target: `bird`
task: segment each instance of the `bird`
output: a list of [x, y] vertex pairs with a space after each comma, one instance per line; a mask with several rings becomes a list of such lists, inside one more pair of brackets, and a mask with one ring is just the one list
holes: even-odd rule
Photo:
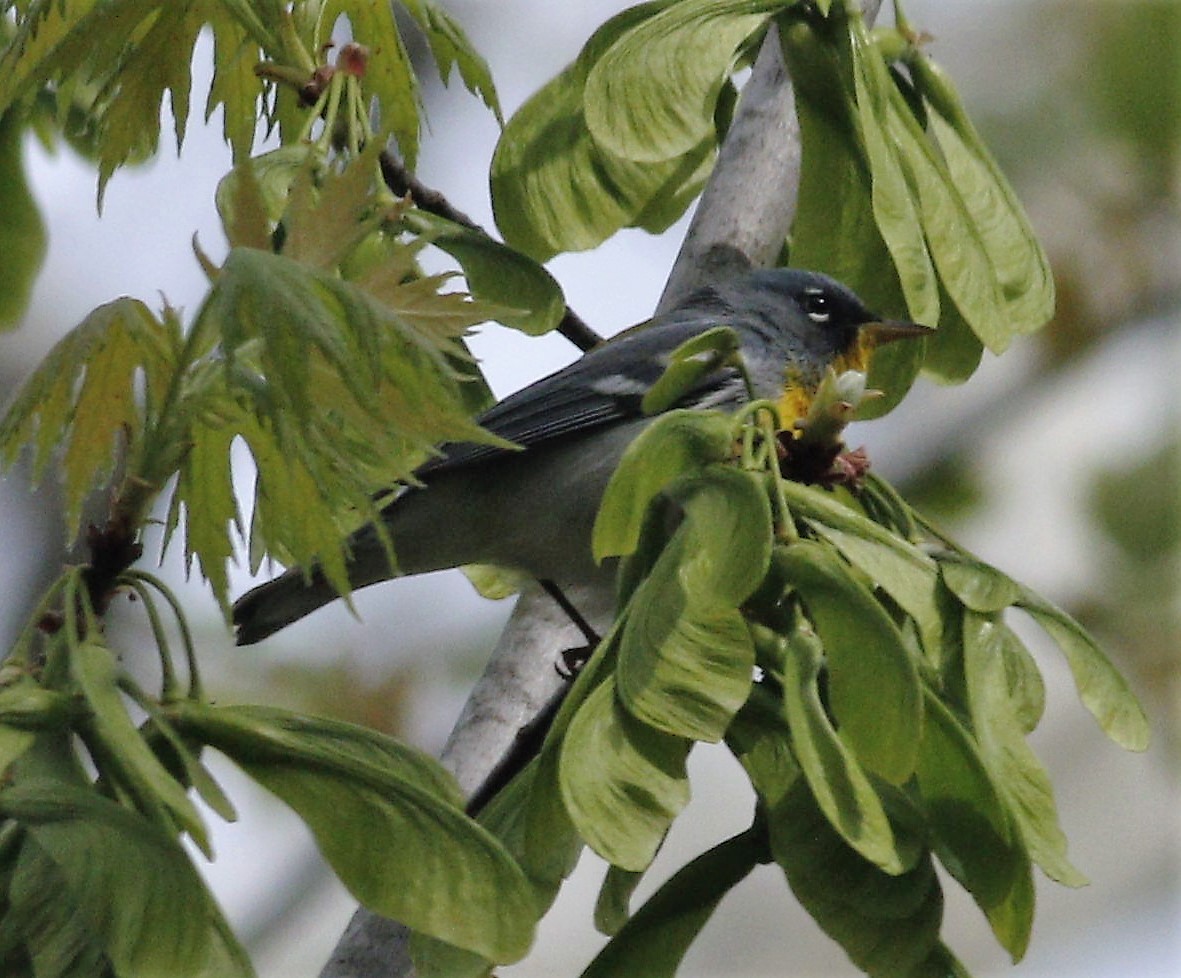
[[[797, 268], [756, 269], [697, 290], [677, 305], [589, 350], [579, 359], [498, 402], [475, 419], [484, 428], [517, 446], [451, 443], [415, 471], [415, 483], [404, 487], [380, 512], [398, 563], [393, 567], [383, 536], [372, 523], [354, 532], [346, 543], [348, 579], [353, 591], [395, 577], [475, 564], [491, 564], [517, 571], [557, 588], [608, 582], [614, 566], [595, 563], [591, 550], [591, 532], [604, 490], [626, 448], [655, 419], [643, 410], [644, 395], [661, 378], [673, 352], [684, 342], [712, 328], [726, 325], [734, 330], [748, 377], [723, 362], [692, 384], [669, 409], [679, 407], [736, 411], [753, 396], [778, 402], [785, 428], [804, 415], [826, 370], [865, 370], [872, 349], [882, 343], [929, 333], [927, 326], [875, 316], [852, 290], [827, 275]], [[256, 643], [341, 596], [316, 566], [291, 569], [245, 593], [231, 612], [239, 646]]]

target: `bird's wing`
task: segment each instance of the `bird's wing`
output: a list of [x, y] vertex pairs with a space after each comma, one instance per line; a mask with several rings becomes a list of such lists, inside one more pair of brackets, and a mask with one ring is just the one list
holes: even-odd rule
[[[531, 448], [572, 432], [583, 433], [614, 422], [640, 417], [642, 397], [663, 373], [669, 353], [681, 343], [717, 323], [717, 318], [687, 312], [681, 317], [674, 313], [641, 329], [624, 334], [591, 351], [571, 365], [503, 399], [476, 419], [481, 426], [523, 448]], [[417, 475], [427, 478], [477, 462], [512, 456], [515, 450], [468, 443], [455, 443], [443, 446], [442, 454], [421, 466]]]

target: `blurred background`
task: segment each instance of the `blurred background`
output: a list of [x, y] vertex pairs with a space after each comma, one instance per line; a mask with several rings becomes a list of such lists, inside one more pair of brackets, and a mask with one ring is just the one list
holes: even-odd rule
[[[1181, 974], [1178, 722], [1181, 718], [1181, 28], [1180, 3], [1080, 0], [908, 0], [909, 19], [932, 35], [929, 51], [949, 69], [1029, 210], [1055, 265], [1060, 311], [1049, 328], [985, 364], [967, 386], [945, 389], [921, 381], [899, 409], [849, 436], [869, 449], [875, 467], [962, 543], [1080, 617], [1118, 661], [1154, 718], [1154, 745], [1143, 755], [1127, 755], [1107, 742], [1078, 704], [1058, 653], [1026, 633], [1050, 684], [1050, 708], [1033, 744], [1050, 769], [1073, 860], [1093, 881], [1081, 891], [1042, 882], [1032, 948], [1014, 973], [1025, 978], [1172, 978]], [[175, 551], [164, 560], [164, 575], [183, 591], [217, 699], [275, 703], [359, 720], [433, 751], [439, 749], [510, 608], [481, 600], [456, 572], [397, 582], [363, 592], [356, 601], [362, 622], [335, 606], [257, 648], [237, 651], [200, 581], [183, 584], [184, 569]], [[189, 244], [193, 233], [215, 258], [225, 247], [213, 205], [213, 189], [230, 164], [217, 121], [203, 129], [193, 115], [183, 151], [117, 174], [108, 186], [101, 222], [95, 214], [95, 174], [66, 148], [25, 147], [30, 179], [49, 231], [49, 255], [21, 330], [0, 336], [0, 400], [6, 399], [52, 344], [97, 304], [125, 294], [194, 311], [206, 288]], [[207, 872], [265, 977], [315, 975], [355, 906], [322, 865], [306, 832], [284, 808], [226, 766], [217, 769], [242, 816], [232, 827], [214, 822], [218, 859]], [[729, 897], [686, 960], [683, 975], [852, 975], [854, 969], [793, 902], [778, 872], [764, 867]], [[602, 0], [448, 0], [492, 68], [506, 114], [568, 62], [596, 26], [627, 4]], [[611, 334], [651, 313], [684, 231], [684, 222], [659, 238], [626, 231], [591, 254], [564, 256], [550, 264], [574, 308], [601, 332]], [[64, 556], [53, 481], [31, 493], [20, 469], [0, 482], [1, 641], [6, 647]], [[425, 71], [429, 124], [418, 175], [491, 228], [486, 167], [497, 136], [495, 121], [458, 86], [444, 90]], [[753, 802], [726, 751], [699, 749], [690, 760], [695, 796], [651, 875], [656, 883], [694, 854], [747, 824]], [[533, 956], [501, 974], [513, 978], [577, 974], [602, 942], [589, 920], [603, 866], [587, 856], [547, 920]], [[558, 336], [534, 340], [491, 325], [473, 342], [497, 394], [504, 394], [576, 357], [576, 351]], [[951, 885], [946, 935], [977, 978], [1011, 971], [978, 911]], [[112, 622], [134, 648], [137, 617]], [[206, 69], [199, 47], [193, 93], [201, 100]]]

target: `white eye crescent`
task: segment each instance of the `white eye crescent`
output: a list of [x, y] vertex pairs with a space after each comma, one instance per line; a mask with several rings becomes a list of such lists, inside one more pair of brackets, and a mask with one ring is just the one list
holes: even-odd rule
[[806, 315], [814, 322], [820, 324], [828, 322], [831, 317], [831, 301], [824, 292], [810, 290], [805, 292], [801, 298], [801, 305]]

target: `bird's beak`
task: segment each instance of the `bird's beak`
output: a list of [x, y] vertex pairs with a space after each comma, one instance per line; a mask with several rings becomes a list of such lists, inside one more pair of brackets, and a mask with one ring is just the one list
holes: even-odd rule
[[900, 320], [880, 320], [866, 323], [861, 326], [859, 332], [862, 342], [871, 349], [898, 340], [919, 338], [933, 334], [934, 329], [925, 325], [913, 322]]

